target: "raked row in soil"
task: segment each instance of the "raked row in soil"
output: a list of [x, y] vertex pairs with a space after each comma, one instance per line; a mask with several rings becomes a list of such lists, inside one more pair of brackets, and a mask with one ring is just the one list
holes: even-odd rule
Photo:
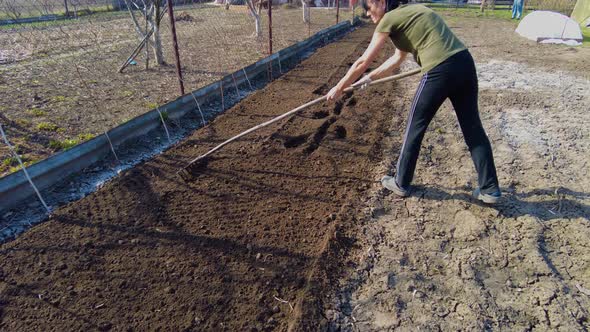
[[323, 294], [330, 289], [330, 278], [337, 278], [338, 264], [324, 264], [335, 243], [340, 243], [339, 229], [352, 225], [357, 214], [355, 204], [373, 180], [372, 169], [380, 157], [387, 108], [383, 107], [383, 98], [377, 103], [370, 101], [371, 94], [390, 95], [394, 83], [359, 96], [347, 95], [342, 103], [319, 105], [277, 125], [268, 127], [228, 146], [218, 153], [196, 181], [184, 183], [174, 173], [189, 160], [239, 132], [292, 109], [322, 94], [341, 77], [367, 44], [370, 30], [365, 28], [354, 32], [343, 40], [325, 47], [279, 80], [254, 94], [167, 152], [123, 174], [93, 194], [58, 210], [49, 221], [35, 227], [0, 249], [0, 274], [1, 328], [9, 330], [48, 330], [127, 329], [140, 331], [160, 328], [166, 330], [266, 330], [325, 325], [327, 321], [321, 315]]

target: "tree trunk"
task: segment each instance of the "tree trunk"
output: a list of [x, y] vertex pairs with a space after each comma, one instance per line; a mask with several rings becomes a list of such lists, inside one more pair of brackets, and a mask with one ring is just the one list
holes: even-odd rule
[[303, 21], [305, 23], [309, 23], [310, 19], [310, 10], [309, 6], [306, 2], [305, 0], [301, 0], [302, 5]]
[[484, 12], [485, 5], [485, 1], [487, 0], [481, 0], [481, 4], [480, 9], [481, 12]]
[[155, 0], [155, 14], [153, 18], [154, 32], [152, 37], [154, 50], [154, 55], [157, 65], [161, 65], [165, 64], [162, 50], [162, 46], [160, 33], [161, 13], [161, 4], [159, 0]]
[[258, 38], [262, 37], [262, 21], [260, 15], [255, 15], [255, 21], [256, 37]]
[[262, 22], [260, 12], [261, 14], [262, 5], [262, 1], [259, 1], [258, 6], [251, 0], [246, 0], [246, 3], [251, 15], [254, 19], [255, 23], [255, 35], [258, 39], [262, 37]]
[[162, 46], [159, 27], [159, 22], [157, 22], [154, 28], [154, 32], [152, 38], [154, 45], [154, 56], [157, 64], [160, 65], [166, 64], [165, 63], [162, 50]]

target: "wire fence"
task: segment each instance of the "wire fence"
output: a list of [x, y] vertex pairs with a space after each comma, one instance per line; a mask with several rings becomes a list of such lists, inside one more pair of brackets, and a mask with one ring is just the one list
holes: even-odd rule
[[[103, 135], [110, 129], [133, 118], [179, 97], [179, 81], [176, 71], [171, 26], [166, 7], [162, 6], [159, 13], [141, 11], [134, 5], [131, 9], [104, 11], [71, 19], [0, 26], [0, 123], [13, 148], [0, 143], [0, 177], [19, 170], [22, 164], [27, 166], [96, 136]], [[180, 55], [182, 79], [186, 93], [198, 89], [269, 55], [269, 22], [266, 7], [260, 10], [260, 34], [256, 34], [256, 21], [248, 5], [219, 5], [212, 3], [187, 3], [180, 1], [174, 7], [176, 33]], [[290, 4], [274, 5], [272, 9], [272, 46], [274, 52], [298, 42], [323, 29], [336, 24], [336, 15], [340, 21], [353, 19], [353, 11], [341, 0], [338, 7], [311, 7], [308, 22], [303, 22], [303, 8]], [[84, 6], [114, 5], [106, 0], [83, 0]], [[162, 17], [156, 30], [145, 16]], [[161, 44], [161, 65], [155, 51], [157, 43]], [[6, 5], [6, 0], [0, 0], [0, 4]], [[54, 2], [56, 11], [59, 2]]]
[[110, 11], [114, 10], [118, 7], [117, 0], [114, 2], [110, 0], [0, 0], [0, 20], [15, 20], [27, 18], [40, 18], [49, 16], [55, 18], [62, 16], [71, 16], [86, 15], [90, 13], [104, 11]]
[[[4, 20], [11, 21], [26, 18], [36, 18], [41, 19], [47, 17], [56, 18], [61, 16], [68, 17], [75, 17], [100, 12], [126, 10], [128, 2], [133, 8], [135, 4], [142, 5], [149, 2], [148, 0], [131, 0], [127, 1], [123, 0], [0, 0], [0, 23]], [[175, 6], [191, 5], [206, 2], [201, 0], [171, 0]]]

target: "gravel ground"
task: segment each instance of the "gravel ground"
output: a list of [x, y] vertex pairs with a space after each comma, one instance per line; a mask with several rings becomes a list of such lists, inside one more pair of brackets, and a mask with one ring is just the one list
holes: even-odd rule
[[[430, 127], [423, 144], [412, 197], [402, 200], [386, 193], [376, 184], [370, 197], [362, 232], [365, 243], [357, 254], [358, 264], [349, 278], [341, 280], [341, 291], [326, 314], [332, 319], [332, 328], [351, 331], [420, 330], [432, 331], [463, 330], [584, 331], [589, 328], [590, 286], [590, 201], [588, 167], [590, 152], [590, 89], [588, 57], [589, 49], [539, 45], [522, 40], [512, 33], [513, 23], [505, 21], [479, 20], [450, 13], [447, 17], [459, 35], [471, 48], [477, 63], [480, 82], [480, 110], [484, 125], [492, 142], [504, 198], [500, 205], [492, 207], [476, 203], [469, 196], [476, 183], [475, 172], [450, 103], [445, 103]], [[390, 128], [392, 136], [386, 149], [389, 156], [381, 166], [381, 175], [397, 160], [405, 119], [415, 85], [408, 85], [403, 97], [393, 102], [395, 115]], [[498, 33], [485, 34], [492, 29]]]

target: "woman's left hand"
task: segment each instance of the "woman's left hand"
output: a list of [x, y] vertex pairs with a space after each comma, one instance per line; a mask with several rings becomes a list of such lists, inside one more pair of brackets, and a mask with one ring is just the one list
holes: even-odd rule
[[341, 98], [342, 94], [342, 89], [338, 88], [338, 86], [335, 86], [330, 90], [326, 96], [328, 101], [337, 101]]

